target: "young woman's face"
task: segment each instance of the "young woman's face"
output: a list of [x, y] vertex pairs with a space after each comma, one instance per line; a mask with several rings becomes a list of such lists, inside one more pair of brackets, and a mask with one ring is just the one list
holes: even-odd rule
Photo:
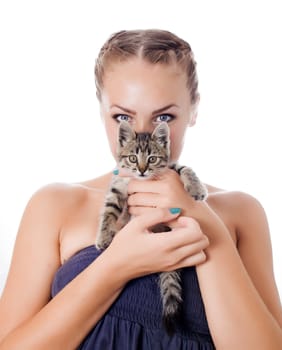
[[116, 152], [118, 125], [119, 121], [126, 120], [130, 122], [136, 132], [152, 132], [158, 123], [165, 121], [168, 123], [170, 129], [171, 151], [171, 161], [177, 161], [180, 155], [183, 145], [185, 132], [188, 126], [193, 126], [196, 116], [196, 107], [191, 105], [189, 92], [186, 85], [186, 76], [181, 68], [175, 64], [165, 65], [148, 63], [143, 60], [136, 58], [126, 62], [116, 63], [108, 67], [103, 81], [104, 85], [102, 90], [100, 108], [111, 150], [114, 157]]

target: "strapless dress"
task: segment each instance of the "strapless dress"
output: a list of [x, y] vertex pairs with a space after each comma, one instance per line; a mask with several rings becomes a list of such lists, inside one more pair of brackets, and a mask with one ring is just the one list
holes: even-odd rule
[[[119, 296], [106, 313], [85, 338], [78, 348], [80, 350], [175, 350], [211, 350], [215, 349], [210, 333], [206, 318], [205, 311], [194, 266], [182, 269], [183, 304], [181, 317], [177, 323], [175, 333], [170, 337], [166, 332], [162, 323], [162, 305], [158, 281], [158, 274], [152, 274], [129, 281]], [[52, 285], [52, 298], [74, 278], [87, 267], [99, 256], [100, 252], [94, 245], [82, 249], [63, 264], [56, 273]], [[105, 274], [105, 279], [110, 277]]]

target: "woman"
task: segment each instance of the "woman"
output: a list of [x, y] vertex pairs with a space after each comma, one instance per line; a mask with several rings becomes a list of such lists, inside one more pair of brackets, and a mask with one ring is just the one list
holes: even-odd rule
[[[258, 200], [244, 193], [229, 192], [207, 185], [209, 194], [206, 202], [196, 202], [185, 191], [178, 175], [172, 170], [168, 170], [157, 180], [138, 181], [132, 179], [128, 186], [128, 208], [134, 218], [119, 231], [108, 248], [101, 255], [95, 248], [95, 235], [99, 222], [99, 214], [113, 173], [107, 174], [95, 179], [77, 184], [51, 184], [36, 192], [27, 205], [20, 225], [8, 278], [0, 303], [0, 349], [76, 349], [214, 349], [282, 349], [282, 317], [280, 301], [273, 274], [271, 247], [266, 216]], [[171, 160], [178, 161], [187, 129], [195, 124], [199, 99], [196, 66], [190, 46], [172, 33], [159, 30], [125, 31], [114, 34], [103, 46], [96, 61], [95, 72], [97, 94], [108, 139], [114, 158], [119, 120], [129, 121], [136, 132], [151, 132], [159, 122], [164, 121], [169, 124], [171, 139]], [[159, 320], [158, 296], [154, 276], [160, 271], [171, 271], [183, 267], [184, 303], [183, 322], [179, 324], [174, 335], [168, 336]], [[148, 229], [159, 222], [167, 222], [172, 228], [172, 232], [150, 235]], [[181, 208], [178, 212], [168, 208]]]

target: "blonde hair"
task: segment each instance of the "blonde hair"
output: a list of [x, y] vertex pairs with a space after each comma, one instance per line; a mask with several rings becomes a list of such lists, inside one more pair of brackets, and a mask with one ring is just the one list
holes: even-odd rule
[[124, 30], [112, 34], [102, 47], [95, 62], [95, 75], [96, 93], [98, 100], [101, 100], [101, 91], [103, 87], [103, 80], [107, 65], [114, 62], [125, 61], [133, 57], [139, 57], [153, 64], [159, 63], [164, 64], [169, 64], [176, 61], [183, 69], [187, 76], [187, 87], [190, 93], [191, 103], [193, 104], [197, 102], [199, 94], [198, 91], [198, 80], [196, 68], [196, 64], [192, 50], [188, 43], [174, 34], [168, 31], [156, 29], [148, 29], [146, 30]]

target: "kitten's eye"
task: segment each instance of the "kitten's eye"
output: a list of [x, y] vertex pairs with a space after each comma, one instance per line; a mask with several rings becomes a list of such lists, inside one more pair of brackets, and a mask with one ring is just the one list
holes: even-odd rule
[[155, 156], [151, 156], [148, 158], [148, 162], [151, 163], [156, 163], [158, 158]]
[[128, 157], [130, 162], [135, 163], [137, 163], [137, 157], [135, 155], [131, 155]]
[[121, 122], [121, 121], [125, 121], [129, 122], [131, 120], [129, 116], [128, 115], [120, 114], [115, 114], [113, 117], [116, 121]]
[[174, 118], [175, 117], [170, 114], [164, 114], [157, 116], [155, 120], [157, 123], [164, 122], [169, 122], [174, 119]]

